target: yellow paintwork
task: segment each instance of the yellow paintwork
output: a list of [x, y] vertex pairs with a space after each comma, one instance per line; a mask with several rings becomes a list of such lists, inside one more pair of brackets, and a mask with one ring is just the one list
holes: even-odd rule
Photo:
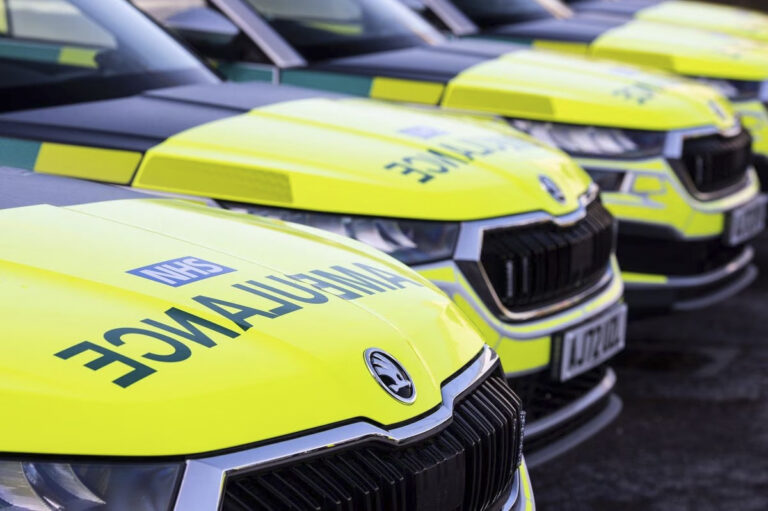
[[758, 153], [768, 157], [768, 112], [761, 102], [757, 100], [752, 101], [738, 102], [734, 102], [734, 109], [741, 118], [743, 123], [749, 130], [753, 138], [753, 150]]
[[[506, 116], [574, 124], [631, 128], [662, 131], [704, 126], [717, 126], [724, 129], [732, 127], [735, 123], [732, 109], [726, 99], [712, 89], [666, 74], [643, 71], [616, 63], [540, 50], [520, 50], [498, 59], [490, 60], [466, 70], [448, 84], [442, 104], [447, 107], [482, 111]], [[726, 115], [719, 117], [710, 104], [717, 103]]]
[[8, 31], [7, 8], [6, 10], [5, 0], [0, 0], [0, 34], [4, 34]]
[[119, 184], [130, 184], [130, 183], [142, 157], [142, 153], [109, 149], [96, 148], [50, 143], [43, 143], [38, 154], [34, 170], [41, 173], [54, 174]]
[[597, 170], [622, 168], [631, 172], [637, 181], [637, 186], [634, 181], [629, 192], [606, 192], [601, 195], [605, 205], [618, 219], [667, 227], [673, 229], [680, 237], [692, 239], [719, 235], [724, 232], [727, 213], [757, 197], [761, 191], [757, 175], [751, 170], [752, 184], [735, 193], [718, 200], [704, 202], [696, 199], [688, 193], [669, 164], [662, 158], [630, 162], [580, 158], [576, 160], [583, 166]]
[[685, 75], [756, 81], [768, 80], [768, 46], [746, 39], [738, 38], [723, 34], [667, 24], [642, 21], [638, 20], [629, 22], [617, 28], [611, 29], [599, 37], [590, 45], [590, 55], [614, 59], [636, 64], [642, 64]]
[[[434, 111], [417, 110], [355, 99], [311, 99], [271, 105], [245, 114], [197, 127], [172, 137], [147, 152], [133, 185], [169, 192], [327, 212], [439, 220], [468, 220], [490, 218], [541, 209], [558, 216], [577, 209], [579, 196], [589, 187], [589, 177], [566, 156], [500, 124], [452, 116]], [[469, 147], [475, 142], [502, 149], [486, 155], [475, 154], [472, 162], [451, 167], [448, 172], [422, 175], [407, 169], [435, 170], [436, 163], [425, 160], [430, 150], [457, 155], [448, 148]], [[542, 174], [552, 176], [565, 191], [568, 199], [561, 205], [544, 190], [537, 178]], [[427, 140], [403, 132], [412, 128], [431, 129], [437, 134]]]
[[374, 78], [370, 94], [371, 98], [386, 100], [421, 103], [432, 104], [438, 104], [444, 92], [444, 86], [439, 83], [378, 77]]
[[526, 462], [523, 459], [519, 471], [522, 489], [523, 489], [522, 494], [525, 499], [525, 504], [524, 508], [520, 508], [521, 510], [528, 511], [535, 511], [534, 495]]
[[660, 275], [644, 274], [629, 272], [623, 272], [622, 277], [627, 285], [636, 284], [646, 284], [665, 285], [668, 281], [668, 277]]
[[737, 36], [768, 42], [768, 15], [757, 11], [726, 5], [708, 4], [701, 2], [671, 0], [640, 10], [635, 16], [643, 20], [676, 24], [726, 33]]
[[536, 49], [570, 53], [574, 53], [580, 55], [587, 55], [589, 52], [589, 48], [588, 44], [584, 43], [561, 41], [555, 41], [540, 40], [534, 41], [533, 45]]
[[[4, 337], [11, 345], [0, 361], [0, 394], [7, 419], [0, 426], [0, 451], [68, 455], [149, 456], [192, 454], [239, 446], [361, 416], [385, 425], [407, 421], [441, 403], [440, 385], [480, 351], [482, 342], [475, 330], [448, 298], [406, 267], [362, 245], [314, 230], [164, 199], [141, 199], [96, 203], [62, 208], [44, 205], [0, 211], [3, 246], [0, 287]], [[246, 281], [332, 268], [335, 264], [353, 268], [359, 262], [410, 279], [400, 288], [347, 301], [326, 290], [326, 304], [303, 304], [301, 309], [274, 319], [258, 316], [247, 319], [253, 327], [245, 332], [233, 322], [192, 299], [205, 295], [268, 311], [277, 304], [232, 286]], [[168, 335], [192, 349], [188, 359], [176, 362], [152, 361], [145, 354], [171, 355], [169, 344], [137, 333], [122, 336], [123, 345], [107, 344], [103, 335], [112, 329], [126, 327], [163, 331], [141, 321], [147, 319], [182, 328], [164, 313], [174, 306], [239, 334], [236, 338], [200, 328], [216, 345], [209, 348], [172, 333]], [[132, 269], [180, 257], [196, 257], [237, 270], [176, 288], [125, 273]], [[412, 406], [400, 403], [383, 391], [369, 373], [362, 356], [369, 347], [384, 349], [400, 360], [414, 380], [418, 395]], [[119, 361], [93, 371], [84, 365], [99, 358], [98, 352], [86, 351], [65, 360], [54, 355], [86, 340], [157, 370], [124, 389], [111, 381], [132, 371]]]
[[95, 59], [100, 51], [97, 50], [73, 47], [62, 47], [58, 58], [59, 63], [67, 65], [98, 69], [98, 65]]
[[[553, 338], [552, 333], [564, 329], [566, 325], [574, 325], [595, 317], [600, 312], [620, 302], [623, 296], [624, 286], [621, 278], [616, 278], [595, 296], [558, 314], [520, 323], [508, 323], [503, 321], [488, 309], [454, 262], [444, 262], [418, 268], [419, 273], [448, 294], [462, 311], [476, 326], [486, 343], [496, 350], [506, 373], [513, 375], [517, 373], [546, 368], [550, 362]], [[615, 275], [619, 274], [618, 265], [614, 259], [612, 266]]]

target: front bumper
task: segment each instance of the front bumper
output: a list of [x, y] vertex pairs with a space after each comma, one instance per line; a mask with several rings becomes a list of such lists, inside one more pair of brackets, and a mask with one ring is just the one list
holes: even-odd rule
[[503, 321], [487, 307], [483, 300], [479, 297], [454, 261], [448, 261], [414, 268], [445, 292], [473, 322], [483, 336], [485, 342], [497, 352], [507, 375], [518, 376], [539, 372], [549, 368], [551, 363], [553, 339], [555, 335], [569, 328], [591, 320], [620, 303], [624, 292], [624, 288], [617, 261], [613, 259], [610, 270], [610, 281], [593, 295], [576, 303], [556, 314], [517, 323]]
[[735, 259], [710, 272], [694, 276], [678, 277], [668, 277], [660, 275], [624, 274], [626, 283], [625, 299], [632, 308], [647, 312], [669, 310], [685, 311], [698, 309], [714, 305], [739, 293], [753, 283], [758, 275], [758, 268], [753, 264], [754, 250], [747, 245]]
[[531, 403], [526, 409], [530, 424], [526, 427], [525, 444], [525, 453], [529, 466], [534, 468], [551, 460], [591, 438], [611, 423], [619, 414], [622, 408], [621, 400], [613, 393], [617, 378], [613, 370], [607, 367], [599, 367], [564, 383], [552, 381], [546, 373], [542, 373], [520, 377], [508, 377], [508, 381], [523, 401]]
[[[451, 428], [463, 400], [467, 400], [492, 378], [500, 378], [498, 358], [487, 346], [472, 362], [450, 379], [442, 388], [443, 401], [433, 412], [414, 421], [387, 428], [362, 419], [307, 433], [243, 450], [187, 460], [174, 511], [208, 511], [220, 509], [232, 477], [248, 477], [255, 471], [277, 471], [280, 465], [300, 464], [312, 457], [324, 457], [325, 463], [332, 463], [330, 458], [357, 449], [360, 456], [364, 454], [360, 444], [369, 443], [371, 448], [387, 445], [394, 449], [423, 444], [425, 449], [436, 449], [430, 439]], [[505, 484], [491, 507], [495, 511], [531, 511], [536, 509], [525, 460], [519, 458], [521, 462], [513, 477]], [[440, 495], [440, 484], [445, 484], [441, 478], [435, 479], [434, 465], [445, 460], [442, 471], [452, 467], [465, 456], [457, 456], [443, 459], [430, 455], [427, 465], [433, 473], [428, 477], [419, 471], [417, 462], [409, 463], [403, 476], [416, 478], [409, 491], [433, 491]], [[495, 457], [496, 450], [487, 448], [495, 444], [487, 443], [474, 453], [483, 461], [472, 468], [477, 478], [478, 470], [504, 466], [493, 464], [503, 459], [512, 462], [510, 456]], [[360, 480], [344, 479], [343, 490], [347, 493], [379, 492], [376, 498], [383, 498], [388, 489], [371, 486], [367, 476], [361, 475]], [[389, 484], [404, 484], [400, 478], [392, 478], [384, 461], [369, 463], [359, 462], [361, 473], [372, 468]], [[498, 413], [498, 401], [485, 394], [482, 400], [487, 409], [480, 410], [474, 405], [469, 407], [472, 414], [492, 417]], [[477, 420], [489, 434], [486, 442], [498, 441], [493, 430], [499, 431], [501, 420]], [[464, 431], [470, 431], [470, 438], [476, 438], [473, 422], [462, 418]], [[461, 446], [460, 435], [453, 435], [451, 445]], [[330, 469], [327, 476], [330, 481], [339, 473]], [[332, 488], [334, 482], [319, 489]], [[519, 449], [519, 445], [509, 445], [513, 449]], [[316, 490], [317, 486], [310, 482], [309, 486]], [[344, 475], [349, 467], [344, 463]], [[306, 483], [307, 478], [301, 478], [301, 484]], [[518, 440], [521, 429], [517, 429]], [[496, 469], [491, 475], [500, 473]]]
[[[604, 288], [590, 298], [558, 314], [523, 323], [504, 323], [487, 308], [482, 299], [477, 296], [455, 263], [447, 262], [419, 268], [420, 273], [431, 280], [445, 291], [482, 332], [487, 343], [494, 347], [500, 358], [510, 385], [522, 399], [526, 410], [530, 410], [525, 435], [525, 454], [530, 463], [537, 465], [548, 461], [591, 437], [612, 421], [621, 410], [620, 401], [611, 395], [617, 377], [609, 368], [598, 379], [586, 373], [566, 382], [552, 380], [550, 368], [555, 336], [564, 330], [596, 318], [621, 302], [624, 288], [615, 259], [612, 263], [613, 278]], [[535, 379], [541, 384], [535, 389], [528, 388], [527, 383]], [[563, 400], [548, 400], [547, 396], [568, 396]], [[534, 409], [548, 408], [544, 413], [530, 413]]]

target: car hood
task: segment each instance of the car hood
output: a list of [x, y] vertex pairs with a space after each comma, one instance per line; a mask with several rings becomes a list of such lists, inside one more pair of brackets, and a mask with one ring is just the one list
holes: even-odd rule
[[[137, 186], [166, 191], [207, 196], [238, 202], [251, 202], [314, 211], [435, 220], [463, 221], [503, 216], [540, 209], [559, 216], [576, 209], [590, 179], [566, 156], [514, 131], [501, 121], [452, 115], [424, 109], [419, 110], [360, 99], [321, 98], [280, 103], [194, 128], [172, 137], [148, 151], [135, 180]], [[548, 175], [566, 191], [567, 199], [562, 204], [553, 199], [540, 184], [540, 175]]]
[[671, 130], [713, 125], [723, 129], [731, 128], [736, 122], [733, 111], [726, 98], [713, 90], [670, 75], [642, 70], [607, 61], [540, 50], [522, 50], [509, 53], [501, 58], [488, 61], [468, 69], [449, 84], [444, 101], [447, 106], [478, 109], [508, 116], [575, 124], [619, 127], [650, 130]]
[[609, 30], [594, 41], [590, 51], [597, 56], [625, 60], [629, 62], [657, 67], [686, 75], [757, 81], [768, 79], [768, 46], [755, 41], [704, 30], [648, 21], [637, 20]]
[[678, 1], [666, 1], [637, 10], [636, 16], [640, 19], [648, 21], [674, 23], [710, 30], [724, 32], [735, 35], [757, 39], [763, 41], [768, 41], [768, 15], [762, 13], [755, 10], [744, 9], [732, 6], [707, 4], [700, 2]]
[[[452, 115], [433, 109], [403, 107], [386, 103], [256, 83], [185, 87], [151, 92], [139, 97], [0, 115], [0, 136], [43, 137], [68, 144], [132, 148], [142, 151], [136, 170], [131, 164], [122, 183], [165, 192], [325, 212], [419, 219], [461, 221], [504, 216], [541, 209], [558, 216], [575, 210], [590, 183], [588, 176], [567, 156], [511, 129], [505, 122], [481, 116]], [[77, 163], [85, 165], [77, 151], [57, 152], [55, 145], [29, 164], [36, 170], [102, 179], [109, 162], [87, 174], [73, 174]], [[541, 185], [540, 175], [547, 175], [561, 187], [567, 199], [562, 203], [553, 199]]]
[[446, 88], [441, 100], [443, 106], [563, 123], [619, 127], [660, 131], [713, 125], [730, 129], [736, 122], [727, 100], [717, 93], [673, 76], [626, 66], [589, 57], [578, 58], [490, 40], [464, 39], [438, 45], [411, 48], [338, 59], [315, 66], [319, 71], [376, 76], [371, 92], [372, 97], [418, 101], [418, 88], [404, 86], [390, 94], [386, 88], [377, 86], [377, 80], [392, 78], [399, 80], [444, 83]]
[[[148, 456], [184, 455], [228, 449], [354, 419], [389, 425], [413, 419], [441, 403], [440, 385], [482, 350], [481, 339], [448, 298], [404, 266], [357, 243], [313, 230], [177, 201], [75, 193], [65, 179], [19, 173], [25, 193], [41, 194], [41, 188], [55, 188], [48, 196], [0, 209], [3, 238], [0, 253], [0, 297], [5, 347], [0, 362], [0, 389], [6, 418], [0, 427], [1, 452], [69, 455]], [[411, 375], [418, 393], [415, 402], [407, 406], [383, 391], [366, 366], [363, 354], [368, 348], [379, 348], [394, 356]], [[0, 170], [1, 191], [18, 194], [19, 188]], [[369, 279], [365, 283], [333, 280], [347, 270]], [[310, 290], [321, 281], [329, 284], [312, 300]], [[295, 295], [282, 301], [278, 290]], [[198, 269], [178, 270], [184, 263]], [[0, 193], [0, 206], [10, 193]]]

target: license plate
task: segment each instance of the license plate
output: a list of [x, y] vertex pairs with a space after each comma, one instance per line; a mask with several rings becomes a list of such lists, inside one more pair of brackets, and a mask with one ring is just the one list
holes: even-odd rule
[[766, 203], [768, 200], [765, 196], [762, 196], [731, 212], [729, 222], [729, 226], [727, 236], [727, 243], [731, 246], [735, 246], [743, 243], [754, 237], [766, 228]]
[[607, 360], [625, 348], [627, 313], [627, 307], [622, 305], [585, 324], [565, 332], [561, 335], [559, 349], [559, 363], [555, 377], [560, 381], [566, 381], [595, 367]]

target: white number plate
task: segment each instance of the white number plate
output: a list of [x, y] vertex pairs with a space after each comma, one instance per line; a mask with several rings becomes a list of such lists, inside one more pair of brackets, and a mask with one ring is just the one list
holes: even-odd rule
[[558, 380], [566, 381], [597, 366], [625, 348], [626, 336], [627, 308], [625, 304], [610, 311], [592, 321], [562, 334]]
[[745, 205], [731, 212], [729, 222], [729, 227], [727, 235], [727, 243], [732, 246], [741, 244], [751, 239], [765, 229], [766, 225], [766, 203], [768, 200], [765, 196], [761, 196]]

